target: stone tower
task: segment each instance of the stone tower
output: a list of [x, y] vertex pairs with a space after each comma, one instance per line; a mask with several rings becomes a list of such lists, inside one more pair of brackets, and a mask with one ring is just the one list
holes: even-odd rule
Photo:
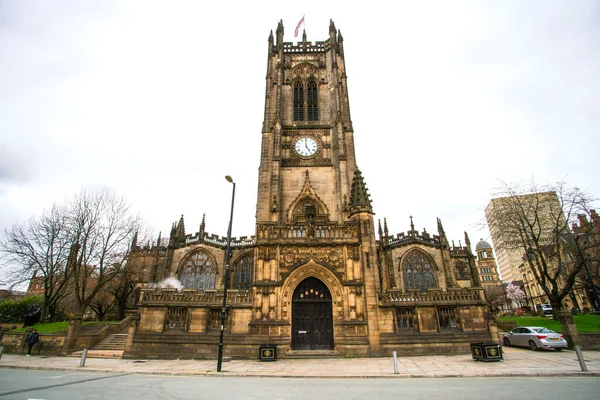
[[330, 222], [342, 223], [346, 220], [351, 186], [356, 166], [353, 136], [349, 105], [342, 37], [331, 21], [329, 29], [329, 41], [314, 43], [306, 42], [306, 31], [297, 45], [283, 41], [284, 28], [281, 21], [277, 28], [275, 37], [269, 36], [264, 119], [262, 133], [262, 149], [259, 173], [257, 211], [257, 224], [271, 223], [284, 224], [292, 219], [290, 213], [300, 192], [309, 182], [309, 188], [318, 194], [322, 215], [326, 215]]
[[[307, 41], [306, 31], [297, 45], [283, 41], [284, 29], [281, 21], [275, 33], [269, 36], [265, 102], [256, 219], [256, 286], [262, 287], [261, 296], [256, 297], [254, 326], [291, 325], [292, 349], [333, 349], [335, 332], [335, 348], [342, 349], [347, 338], [360, 337], [361, 347], [350, 352], [378, 351], [377, 299], [374, 295], [370, 303], [364, 295], [367, 287], [369, 292], [376, 293], [379, 280], [376, 264], [376, 247], [371, 204], [367, 189], [356, 162], [342, 37], [331, 20], [328, 41], [313, 43]], [[321, 292], [314, 299], [311, 292]]]
[[500, 286], [501, 284], [499, 279], [497, 265], [493, 253], [492, 245], [482, 239], [476, 244], [477, 261], [477, 265], [483, 286]]

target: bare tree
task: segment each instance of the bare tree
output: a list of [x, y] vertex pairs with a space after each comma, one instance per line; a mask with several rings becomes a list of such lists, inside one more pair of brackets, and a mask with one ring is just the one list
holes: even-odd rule
[[[115, 311], [118, 319], [124, 318], [127, 306], [130, 302], [130, 297], [138, 285], [149, 281], [149, 275], [155, 268], [164, 255], [164, 246], [159, 245], [160, 239], [155, 245], [150, 239], [152, 235], [150, 229], [146, 226], [139, 226], [140, 230], [135, 232], [126, 260], [118, 269], [114, 269], [114, 275], [111, 280], [103, 289], [107, 294], [111, 295], [114, 301], [111, 311]], [[147, 244], [143, 246], [137, 244], [146, 242]]]
[[495, 313], [501, 310], [507, 302], [506, 296], [504, 290], [502, 286], [485, 286], [484, 289], [485, 298], [491, 311]]
[[5, 228], [5, 237], [0, 243], [0, 251], [2, 258], [2, 267], [9, 283], [14, 287], [24, 284], [35, 277], [36, 282], [40, 282], [43, 286], [44, 301], [41, 314], [41, 321], [52, 321], [56, 319], [60, 301], [65, 295], [65, 287], [70, 277], [67, 262], [71, 247], [67, 239], [67, 229], [64, 209], [55, 205], [49, 211], [45, 211], [40, 217], [33, 217], [24, 223], [17, 222], [10, 228]]
[[504, 184], [493, 201], [494, 206], [490, 212], [493, 222], [489, 229], [501, 231], [504, 238], [497, 246], [520, 252], [526, 265], [552, 305], [555, 319], [563, 308], [563, 300], [572, 289], [574, 283], [583, 266], [582, 261], [578, 254], [575, 241], [570, 226], [575, 220], [578, 214], [590, 214], [589, 206], [593, 200], [590, 195], [576, 187], [569, 187], [563, 182], [541, 186], [532, 181], [525, 184]]
[[82, 314], [94, 304], [101, 315], [106, 312], [104, 295], [96, 299], [111, 280], [123, 270], [132, 245], [132, 239], [141, 226], [139, 217], [131, 212], [130, 207], [123, 198], [108, 190], [99, 191], [82, 191], [62, 206], [55, 206], [38, 218], [32, 218], [25, 224], [16, 223], [12, 228], [5, 230], [5, 239], [0, 242], [3, 271], [14, 287], [31, 280], [33, 276], [44, 284], [44, 305], [42, 311], [42, 320], [54, 319], [62, 300], [70, 300], [69, 308]]
[[98, 293], [90, 305], [90, 308], [95, 312], [96, 316], [99, 321], [104, 321], [108, 313], [114, 309], [115, 303], [115, 299], [113, 295], [109, 291], [107, 288], [108, 286], [98, 292]]
[[92, 304], [98, 295], [119, 273], [123, 267], [131, 250], [134, 236], [139, 229], [141, 224], [138, 216], [133, 214], [125, 199], [108, 190], [100, 191], [82, 191], [67, 205], [68, 227], [70, 240], [76, 248], [76, 260], [73, 264], [71, 274], [75, 297], [76, 309], [83, 314]]

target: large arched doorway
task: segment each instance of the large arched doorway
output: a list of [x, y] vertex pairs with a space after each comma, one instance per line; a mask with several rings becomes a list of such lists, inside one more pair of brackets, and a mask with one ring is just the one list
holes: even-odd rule
[[323, 282], [314, 277], [309, 277], [301, 282], [297, 287], [294, 292], [292, 300], [292, 349], [299, 350], [333, 350], [333, 333], [332, 302], [330, 292]]

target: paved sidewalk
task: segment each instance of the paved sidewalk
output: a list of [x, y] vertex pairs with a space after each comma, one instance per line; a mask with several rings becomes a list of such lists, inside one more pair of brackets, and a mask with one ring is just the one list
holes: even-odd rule
[[424, 356], [400, 357], [398, 361], [399, 374], [394, 374], [393, 358], [343, 358], [321, 359], [280, 359], [274, 362], [262, 362], [255, 360], [235, 360], [223, 363], [223, 373], [216, 372], [216, 360], [144, 360], [88, 358], [84, 367], [80, 367], [80, 358], [70, 357], [51, 357], [37, 356], [27, 357], [20, 355], [4, 354], [0, 360], [0, 368], [73, 371], [86, 371], [120, 373], [250, 377], [350, 378], [363, 377], [373, 378], [424, 377], [488, 377], [511, 376], [600, 376], [600, 351], [585, 351], [583, 355], [589, 372], [582, 372], [575, 352], [568, 350], [562, 352], [546, 351], [533, 352], [527, 349], [504, 348], [504, 361], [488, 362], [474, 361], [470, 354], [445, 356]]

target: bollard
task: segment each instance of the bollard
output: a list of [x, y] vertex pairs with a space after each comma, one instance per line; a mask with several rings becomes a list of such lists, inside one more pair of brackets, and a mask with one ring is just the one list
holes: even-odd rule
[[87, 355], [88, 349], [86, 348], [84, 349], [83, 349], [81, 357], [80, 367], [84, 367]]
[[0, 359], [2, 358], [3, 350], [4, 350], [4, 346], [0, 346]]
[[398, 368], [398, 362], [397, 355], [396, 351], [393, 351], [393, 356], [394, 370], [394, 374], [398, 374], [399, 373]]
[[585, 361], [582, 354], [580, 347], [581, 346], [576, 345], [575, 348], [575, 349], [578, 359], [582, 371], [583, 371], [587, 372], [588, 370], [586, 366]]

